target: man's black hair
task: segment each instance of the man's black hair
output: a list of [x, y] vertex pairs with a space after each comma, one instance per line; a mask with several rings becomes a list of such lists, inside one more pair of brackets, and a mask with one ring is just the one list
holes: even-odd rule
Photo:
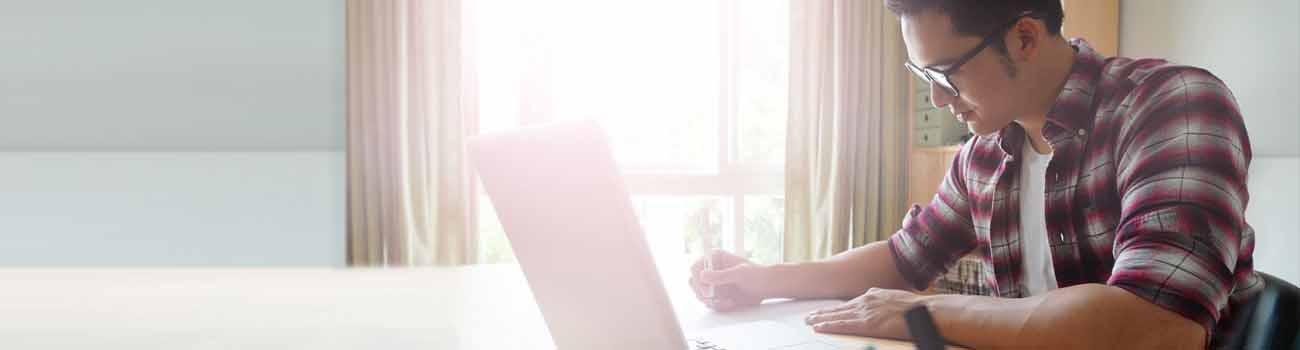
[[[1064, 15], [1060, 0], [885, 0], [885, 6], [897, 16], [913, 16], [928, 11], [935, 11], [947, 15], [952, 22], [953, 31], [958, 35], [982, 37], [997, 29], [996, 27], [1007, 22], [1024, 13], [1032, 13], [1034, 17], [1043, 20], [1049, 33], [1059, 36], [1064, 18]], [[1008, 50], [1002, 40], [997, 40], [992, 45], [1005, 56]]]

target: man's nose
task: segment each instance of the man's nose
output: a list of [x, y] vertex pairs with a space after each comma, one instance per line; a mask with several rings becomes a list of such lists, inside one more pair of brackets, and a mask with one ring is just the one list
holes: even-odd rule
[[936, 82], [930, 82], [929, 87], [930, 88], [931, 102], [936, 108], [943, 108], [951, 103], [955, 96], [949, 93], [947, 89], [942, 87]]

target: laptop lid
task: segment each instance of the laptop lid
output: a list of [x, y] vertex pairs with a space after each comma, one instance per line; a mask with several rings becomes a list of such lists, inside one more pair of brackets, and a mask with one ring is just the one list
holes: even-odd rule
[[550, 124], [473, 137], [468, 142], [468, 152], [515, 253], [558, 349], [679, 349], [684, 347], [684, 337], [655, 265], [604, 133], [596, 122], [582, 121]]

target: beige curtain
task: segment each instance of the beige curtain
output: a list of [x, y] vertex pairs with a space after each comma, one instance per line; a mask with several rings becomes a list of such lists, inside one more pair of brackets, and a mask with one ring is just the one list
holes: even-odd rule
[[905, 208], [905, 157], [907, 137], [906, 72], [903, 67], [905, 52], [897, 19], [877, 0], [836, 0], [812, 1], [792, 0], [790, 102], [787, 134], [785, 234], [783, 244], [785, 261], [807, 261], [825, 257], [887, 237], [899, 227]]
[[353, 266], [454, 265], [472, 263], [475, 242], [468, 227], [468, 185], [462, 140], [468, 98], [461, 67], [460, 2], [456, 0], [347, 0], [347, 29], [348, 109], [347, 113], [348, 167], [348, 263]]

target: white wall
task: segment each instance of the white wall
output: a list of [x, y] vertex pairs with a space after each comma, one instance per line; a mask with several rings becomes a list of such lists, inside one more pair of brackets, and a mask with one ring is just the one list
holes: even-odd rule
[[141, 152], [135, 153], [13, 152], [0, 154], [0, 194], [0, 266], [39, 265], [65, 266], [146, 265], [288, 265], [343, 266], [344, 257], [344, 155], [340, 152]]
[[1225, 81], [1233, 91], [1242, 111], [1255, 155], [1250, 170], [1249, 186], [1251, 198], [1247, 211], [1247, 220], [1256, 230], [1255, 264], [1257, 269], [1300, 284], [1300, 216], [1300, 83], [1300, 22], [1295, 21], [1300, 14], [1300, 0], [1278, 0], [1223, 1], [1219, 0], [1123, 0], [1121, 4], [1120, 55], [1132, 57], [1160, 57], [1184, 64], [1205, 67]]
[[1256, 232], [1255, 260], [1256, 268], [1300, 285], [1300, 179], [1296, 179], [1300, 171], [1300, 157], [1256, 157], [1252, 162], [1250, 170], [1249, 188], [1251, 197], [1248, 205], [1246, 218]]
[[1234, 93], [1244, 117], [1255, 155], [1272, 156], [1284, 155], [1300, 156], [1300, 86], [1300, 20], [1300, 0], [1261, 0], [1239, 1], [1205, 0], [1122, 0], [1120, 12], [1120, 55], [1132, 57], [1161, 57], [1179, 63], [1207, 68], [1225, 82]]
[[344, 0], [232, 0], [210, 1], [139, 0], [70, 0], [48, 1], [0, 0], [0, 159], [0, 265], [147, 265], [310, 265], [343, 266], [345, 257], [344, 111], [345, 101]]
[[52, 1], [0, 0], [0, 126], [0, 150], [48, 151], [53, 150], [144, 150], [187, 151], [344, 149], [344, 21], [342, 0], [231, 0], [209, 1], [144, 0], [103, 1], [95, 0], [64, 0]]

